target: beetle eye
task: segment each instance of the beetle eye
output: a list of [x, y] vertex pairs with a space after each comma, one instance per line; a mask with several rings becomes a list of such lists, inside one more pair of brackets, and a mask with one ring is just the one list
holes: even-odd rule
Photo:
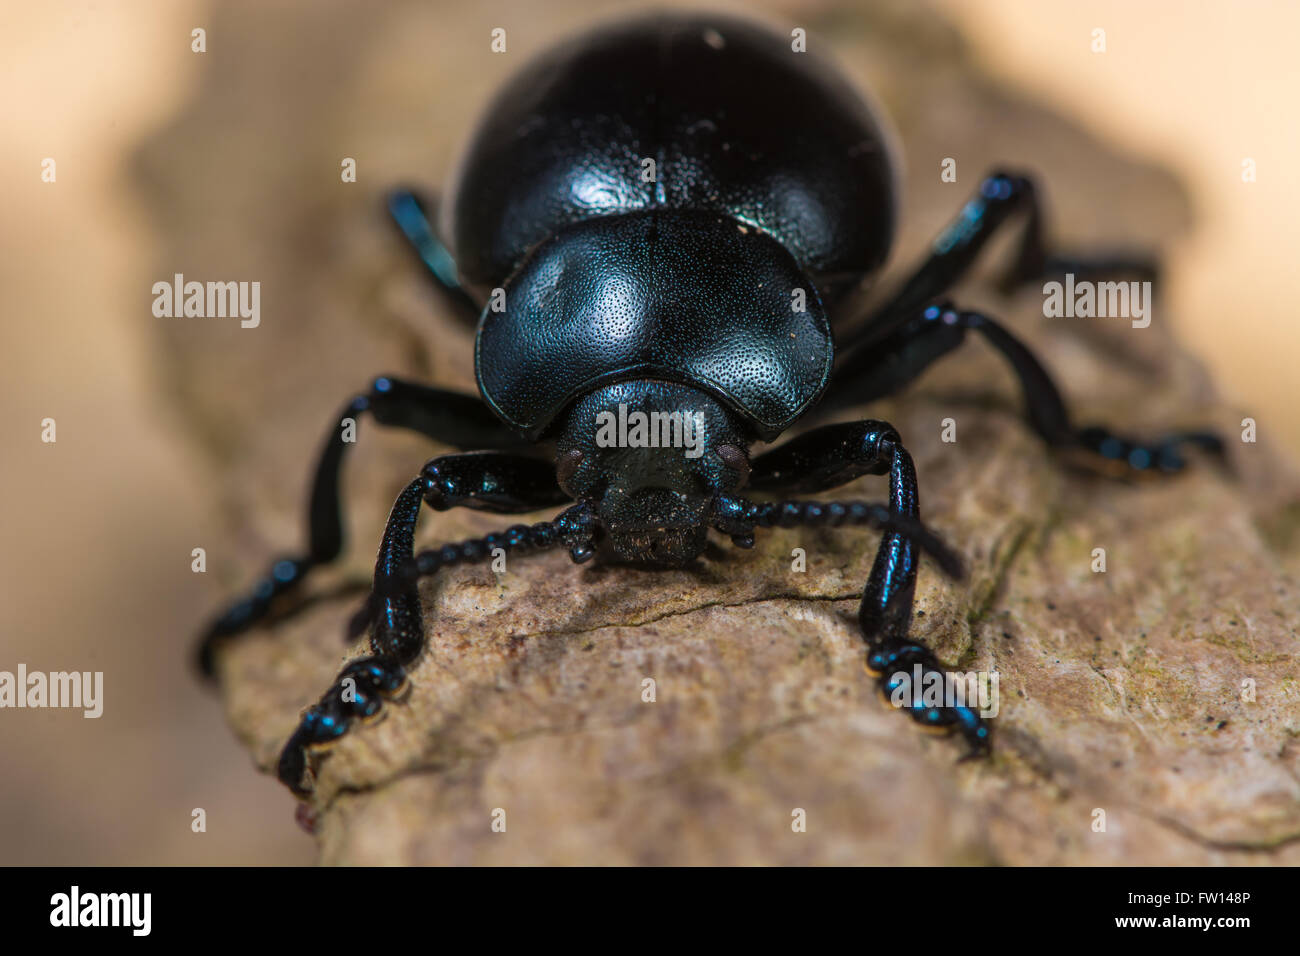
[[739, 474], [740, 478], [739, 483], [740, 487], [746, 484], [750, 473], [750, 465], [747, 457], [741, 449], [731, 444], [722, 444], [717, 447], [716, 452], [727, 467]]
[[583, 452], [577, 448], [572, 448], [557, 459], [556, 470], [557, 481], [563, 488], [574, 475], [584, 459]]

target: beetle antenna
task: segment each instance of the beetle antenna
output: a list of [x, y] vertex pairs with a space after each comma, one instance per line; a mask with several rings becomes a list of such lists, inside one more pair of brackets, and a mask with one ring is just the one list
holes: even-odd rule
[[866, 525], [880, 530], [898, 533], [911, 541], [934, 560], [945, 574], [956, 580], [964, 579], [966, 571], [961, 556], [919, 520], [897, 513], [884, 504], [857, 501], [843, 502], [790, 501], [776, 502], [753, 502], [729, 496], [719, 496], [714, 505], [713, 526], [718, 530], [731, 535], [735, 544], [750, 548], [753, 544], [753, 530], [757, 527], [774, 527]]
[[552, 520], [531, 525], [515, 525], [503, 531], [421, 552], [402, 562], [394, 573], [376, 578], [374, 588], [346, 624], [345, 637], [348, 641], [356, 639], [371, 625], [379, 599], [396, 595], [415, 586], [419, 579], [433, 574], [445, 567], [491, 559], [498, 548], [506, 552], [529, 553], [563, 546], [568, 548], [575, 563], [585, 562], [595, 555], [594, 531], [595, 519], [589, 505], [580, 504], [567, 509]]
[[[445, 567], [492, 559], [497, 551], [525, 553], [566, 546], [575, 563], [585, 562], [595, 555], [594, 533], [595, 518], [588, 504], [578, 504], [564, 511], [553, 520], [532, 525], [515, 525], [503, 531], [421, 552], [403, 562], [395, 572], [377, 580], [374, 594], [381, 597], [394, 595], [410, 588], [421, 578], [432, 575]], [[374, 603], [372, 598], [367, 601], [368, 606]]]

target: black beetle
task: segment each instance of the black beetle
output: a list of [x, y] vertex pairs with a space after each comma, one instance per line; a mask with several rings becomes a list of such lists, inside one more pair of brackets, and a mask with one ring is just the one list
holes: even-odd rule
[[[350, 633], [370, 628], [370, 655], [352, 662], [303, 720], [282, 754], [278, 776], [300, 796], [313, 786], [308, 749], [331, 742], [398, 693], [424, 645], [418, 578], [442, 567], [505, 551], [564, 547], [580, 562], [603, 550], [608, 558], [648, 566], [682, 566], [700, 555], [712, 527], [748, 548], [758, 526], [870, 524], [884, 533], [858, 612], [869, 667], [887, 689], [899, 673], [941, 671], [931, 651], [909, 636], [919, 549], [958, 574], [959, 559], [920, 524], [915, 471], [897, 431], [880, 421], [826, 425], [750, 460], [751, 443], [772, 440], [808, 413], [860, 404], [898, 390], [975, 330], [1008, 360], [1021, 383], [1030, 424], [1047, 442], [1137, 472], [1179, 471], [1184, 443], [1223, 454], [1215, 435], [1190, 431], [1147, 444], [1072, 425], [1059, 393], [1040, 363], [996, 321], [937, 300], [964, 274], [995, 229], [1019, 211], [1026, 224], [1004, 286], [1061, 273], [1154, 275], [1150, 261], [1124, 257], [1069, 258], [1049, 254], [1031, 179], [995, 172], [936, 241], [927, 259], [863, 322], [847, 323], [849, 294], [881, 267], [892, 244], [896, 213], [895, 171], [881, 124], [863, 100], [825, 63], [760, 25], [721, 16], [658, 14], [601, 29], [550, 50], [522, 71], [494, 100], [442, 205], [443, 245], [415, 193], [394, 192], [389, 208], [444, 292], [477, 321], [476, 370], [482, 399], [382, 376], [344, 408], [342, 419], [368, 412], [380, 423], [414, 430], [459, 449], [488, 449], [433, 458], [397, 498], [380, 546], [373, 589]], [[202, 642], [201, 667], [211, 674], [215, 644], [262, 619], [274, 599], [342, 550], [338, 473], [346, 444], [335, 428], [318, 465], [310, 501], [308, 553], [275, 561], [268, 576], [210, 626]], [[413, 555], [413, 536], [421, 504], [521, 513], [574, 502], [553, 520]], [[889, 475], [889, 503], [751, 502], [740, 491], [816, 493], [867, 474]], [[959, 729], [976, 753], [988, 748], [989, 727], [972, 707], [917, 704], [907, 709], [923, 725]], [[539, 442], [554, 443], [553, 462], [524, 453]]]

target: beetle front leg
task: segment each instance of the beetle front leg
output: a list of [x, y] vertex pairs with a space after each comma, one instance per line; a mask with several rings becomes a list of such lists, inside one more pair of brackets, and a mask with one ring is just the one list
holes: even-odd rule
[[[350, 663], [318, 703], [307, 711], [283, 750], [278, 765], [278, 777], [296, 794], [303, 796], [311, 791], [309, 749], [333, 743], [348, 730], [354, 719], [374, 719], [382, 709], [381, 698], [398, 696], [406, 685], [406, 667], [417, 657], [423, 646], [422, 617], [418, 593], [412, 588], [384, 599], [370, 643], [372, 655]], [[395, 562], [413, 551], [414, 529], [429, 482], [423, 475], [405, 487], [391, 510], [376, 562], [376, 579], [386, 574]]]
[[1101, 425], [1075, 427], [1061, 393], [1047, 370], [1029, 349], [1004, 326], [983, 313], [957, 309], [944, 301], [916, 311], [911, 320], [885, 339], [868, 347], [849, 350], [836, 370], [827, 401], [842, 403], [865, 403], [898, 390], [921, 374], [930, 364], [962, 345], [969, 331], [980, 335], [1001, 354], [1011, 367], [1021, 387], [1025, 414], [1032, 428], [1050, 447], [1076, 455], [1079, 464], [1120, 477], [1177, 473], [1185, 467], [1184, 448], [1195, 448], [1223, 460], [1226, 452], [1221, 438], [1210, 431], [1198, 429], [1174, 432], [1151, 441], [1122, 436]]
[[[911, 680], [913, 669], [919, 665], [924, 682], [932, 674], [943, 675], [943, 669], [929, 648], [910, 637], [916, 579], [916, 551], [914, 543], [902, 534], [887, 531], [884, 535], [864, 591], [858, 614], [860, 628], [868, 646], [865, 668], [879, 679], [882, 692], [888, 695], [900, 679]], [[968, 706], [925, 705], [914, 691], [908, 713], [916, 721], [926, 727], [943, 729], [954, 728], [963, 734], [972, 754], [987, 752], [992, 731], [976, 709]], [[892, 510], [919, 521], [918, 491], [915, 470], [910, 456], [900, 442], [890, 440], [884, 451], [890, 459], [890, 503]]]
[[866, 474], [884, 475], [890, 470], [891, 461], [885, 450], [900, 442], [898, 434], [888, 423], [874, 420], [828, 425], [811, 430], [757, 457], [750, 468], [748, 486], [757, 490], [813, 493], [840, 486]]
[[[923, 527], [920, 518], [917, 483], [913, 462], [893, 427], [877, 420], [820, 427], [756, 458], [751, 468], [750, 485], [757, 489], [785, 489], [812, 493], [834, 487], [866, 474], [890, 474], [889, 506], [876, 512], [861, 503], [786, 502], [773, 505], [734, 504], [729, 522], [725, 513], [718, 527], [743, 539], [750, 526], [834, 525], [865, 523], [883, 528], [884, 534], [864, 591], [857, 619], [868, 648], [865, 664], [887, 696], [904, 677], [911, 682], [914, 668], [920, 666], [923, 680], [943, 670], [930, 648], [910, 637], [919, 548], [933, 555], [951, 576], [961, 575], [959, 559]], [[974, 754], [988, 749], [990, 729], [976, 709], [966, 706], [929, 706], [917, 701], [906, 708], [914, 720], [928, 727], [960, 730]]]
[[[537, 506], [542, 475], [511, 456], [484, 454], [435, 458], [400, 494], [391, 511], [379, 549], [371, 603], [373, 623], [369, 641], [371, 654], [347, 664], [333, 685], [305, 715], [283, 750], [278, 764], [278, 778], [300, 797], [313, 789], [314, 768], [311, 753], [338, 740], [356, 720], [374, 719], [381, 713], [384, 700], [400, 696], [405, 687], [407, 670], [423, 651], [425, 641], [418, 581], [421, 574], [459, 563], [490, 559], [496, 546], [511, 550], [540, 550], [561, 545], [568, 546], [576, 561], [590, 555], [591, 517], [586, 505], [575, 505], [550, 522], [512, 528], [507, 531], [442, 547], [415, 558], [414, 534], [422, 503], [444, 511], [454, 499], [467, 499], [469, 490], [482, 492], [477, 503], [493, 511], [532, 510]], [[514, 492], [500, 479], [513, 472], [516, 483]]]

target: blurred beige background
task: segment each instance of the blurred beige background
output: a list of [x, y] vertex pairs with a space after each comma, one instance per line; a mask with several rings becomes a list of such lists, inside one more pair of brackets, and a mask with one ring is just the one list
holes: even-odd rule
[[[186, 109], [208, 64], [190, 51], [190, 29], [219, 22], [223, 11], [189, 2], [78, 3], [57, 1], [0, 10], [1, 170], [6, 190], [0, 256], [3, 287], [3, 449], [0, 668], [106, 670], [105, 716], [89, 721], [72, 711], [0, 711], [0, 863], [166, 863], [310, 862], [313, 842], [292, 825], [292, 802], [279, 786], [258, 773], [188, 669], [193, 631], [224, 589], [189, 570], [191, 547], [226, 540], [221, 509], [208, 495], [221, 481], [207, 475], [160, 397], [166, 372], [148, 292], [166, 252], [131, 173], [140, 144]], [[1287, 161], [1300, 154], [1294, 38], [1300, 31], [1300, 8], [1287, 3], [949, 1], [943, 5], [992, 75], [1110, 142], [1174, 170], [1193, 196], [1195, 220], [1189, 234], [1170, 246], [1166, 310], [1233, 400], [1260, 422], [1261, 434], [1300, 450], [1300, 424], [1290, 366], [1300, 354], [1292, 275], [1300, 238], [1300, 189]], [[483, 28], [496, 22], [545, 23], [545, 3], [449, 6], [442, 50], [429, 51], [429, 83], [465, 84], [464, 77], [438, 77], [436, 65]], [[836, 4], [795, 2], [761, 6], [835, 40]], [[310, 4], [241, 4], [241, 23], [306, 15]], [[207, 812], [207, 834], [191, 833], [190, 812], [200, 806]], [[57, 419], [58, 443], [40, 443], [40, 421]], [[586, 5], [608, 13], [617, 4], [562, 4], [567, 23]], [[57, 184], [39, 180], [44, 157], [57, 159]], [[1244, 157], [1257, 160], [1258, 183], [1240, 182]], [[1096, 26], [1106, 30], [1107, 53], [1088, 50]], [[313, 442], [327, 409], [301, 423]], [[306, 477], [307, 463], [283, 491], [296, 495]], [[355, 3], [359, 28], [377, 5]], [[235, 228], [228, 223], [198, 221], [193, 230]], [[475, 77], [474, 96], [495, 83]]]

